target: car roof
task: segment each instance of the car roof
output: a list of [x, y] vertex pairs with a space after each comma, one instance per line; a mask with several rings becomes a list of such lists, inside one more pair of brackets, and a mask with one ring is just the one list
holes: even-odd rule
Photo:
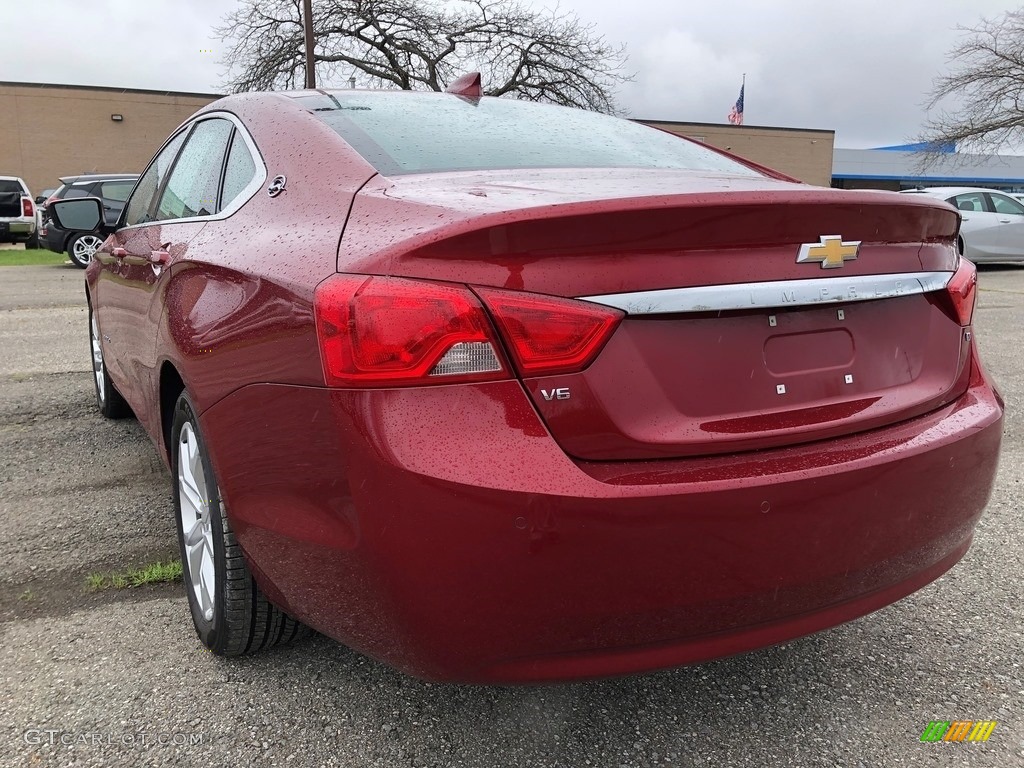
[[139, 174], [135, 173], [97, 173], [95, 174], [85, 174], [63, 177], [58, 178], [64, 184], [85, 183], [91, 181], [130, 180], [138, 180]]
[[968, 193], [984, 193], [1009, 194], [993, 188], [977, 187], [965, 187], [950, 186], [946, 187], [933, 187], [902, 190], [902, 193], [909, 194], [928, 194], [936, 196], [951, 196]]

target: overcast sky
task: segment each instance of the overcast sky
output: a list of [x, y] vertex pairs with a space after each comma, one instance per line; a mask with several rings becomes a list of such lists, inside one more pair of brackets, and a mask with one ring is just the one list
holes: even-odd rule
[[[935, 76], [947, 68], [946, 55], [959, 37], [958, 27], [1017, 8], [1019, 3], [994, 0], [717, 0], [702, 3], [660, 0], [561, 0], [560, 7], [595, 25], [610, 41], [626, 43], [629, 56], [627, 68], [636, 78], [619, 90], [618, 102], [632, 117], [701, 122], [724, 122], [746, 72], [746, 124], [835, 129], [837, 146], [856, 148], [903, 143], [919, 133], [925, 113], [922, 105]], [[17, 22], [0, 47], [0, 80], [108, 86], [217, 93], [222, 79], [223, 42], [212, 38], [212, 30], [236, 4], [234, 0], [3, 0], [7, 23], [16, 14]]]

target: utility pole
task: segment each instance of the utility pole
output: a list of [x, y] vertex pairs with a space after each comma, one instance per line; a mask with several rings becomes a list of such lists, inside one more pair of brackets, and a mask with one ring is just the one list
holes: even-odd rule
[[305, 88], [312, 89], [316, 88], [314, 61], [314, 43], [312, 17], [312, 0], [303, 0], [303, 19], [305, 43]]

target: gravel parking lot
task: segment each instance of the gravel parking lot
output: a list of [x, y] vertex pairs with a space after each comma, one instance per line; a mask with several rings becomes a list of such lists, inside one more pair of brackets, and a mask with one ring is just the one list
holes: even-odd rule
[[[520, 688], [445, 686], [410, 679], [320, 636], [252, 659], [222, 660], [203, 651], [192, 631], [182, 585], [93, 593], [84, 590], [87, 574], [141, 565], [176, 555], [168, 478], [148, 439], [134, 421], [107, 422], [95, 411], [88, 356], [83, 274], [71, 266], [0, 268], [0, 633], [0, 765], [521, 766], [852, 766], [866, 768], [912, 765], [1024, 766], [1024, 609], [1022, 605], [1024, 415], [1024, 267], [983, 267], [976, 325], [985, 360], [1007, 400], [1008, 414], [997, 486], [970, 553], [947, 576], [896, 605], [839, 628], [775, 648], [700, 666], [612, 681]], [[988, 743], [923, 743], [918, 739], [929, 720], [998, 720]]]

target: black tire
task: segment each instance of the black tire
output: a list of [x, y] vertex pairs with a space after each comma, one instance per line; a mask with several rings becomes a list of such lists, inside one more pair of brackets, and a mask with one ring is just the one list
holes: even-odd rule
[[964, 241], [962, 236], [960, 236], [957, 241], [958, 253], [961, 257], [964, 255], [965, 246]]
[[68, 241], [66, 248], [67, 253], [72, 263], [81, 268], [87, 268], [92, 259], [91, 255], [84, 252], [88, 250], [86, 245], [98, 247], [102, 242], [102, 238], [92, 233], [80, 233], [72, 236]]
[[93, 380], [96, 399], [98, 409], [103, 416], [109, 419], [121, 419], [132, 415], [131, 408], [110, 379], [103, 356], [101, 339], [95, 317], [90, 304], [88, 315], [89, 319], [90, 351], [93, 367]]
[[37, 230], [25, 243], [26, 249], [36, 249], [40, 248], [40, 242], [38, 232]]
[[[207, 449], [191, 401], [186, 393], [182, 393], [174, 408], [170, 437], [170, 452], [174, 509], [184, 581], [195, 629], [204, 646], [216, 655], [235, 656], [257, 652], [307, 635], [310, 630], [269, 602], [256, 583], [249, 571], [221, 500]], [[209, 538], [212, 548], [214, 587], [210, 607], [204, 609], [192, 580], [190, 560], [183, 523], [180, 464], [183, 445], [188, 452], [188, 440], [195, 440], [202, 471], [207, 509]], [[196, 513], [196, 526], [203, 524], [201, 516]]]

